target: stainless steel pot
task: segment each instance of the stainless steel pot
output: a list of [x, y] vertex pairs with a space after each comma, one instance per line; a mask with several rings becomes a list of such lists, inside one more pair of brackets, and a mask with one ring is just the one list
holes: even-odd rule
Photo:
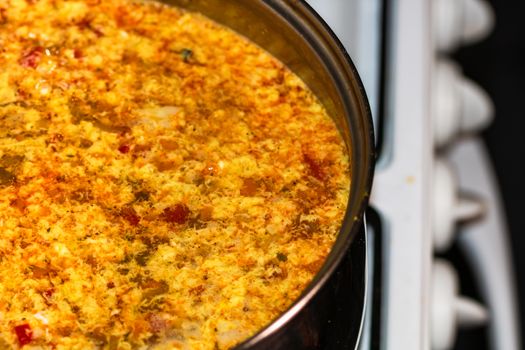
[[[364, 89], [356, 70], [344, 48], [326, 24], [304, 1], [296, 0], [163, 0], [167, 3], [201, 13], [247, 37], [279, 59], [304, 80], [321, 101], [338, 126], [347, 146], [351, 158], [352, 174], [350, 197], [344, 221], [337, 239], [324, 265], [298, 300], [285, 312], [272, 323], [251, 338], [238, 346], [237, 350], [258, 349], [333, 349], [354, 348], [353, 344], [336, 344], [336, 340], [330, 339], [327, 324], [332, 316], [329, 305], [333, 305], [334, 289], [347, 284], [351, 294], [347, 298], [356, 298], [355, 306], [350, 302], [347, 317], [354, 335], [347, 335], [348, 342], [356, 342], [364, 308], [363, 301], [364, 297], [366, 244], [363, 238], [356, 239], [362, 228], [362, 221], [367, 204], [372, 181], [374, 164], [374, 142], [372, 120]], [[342, 262], [350, 267], [343, 271], [335, 272]]]

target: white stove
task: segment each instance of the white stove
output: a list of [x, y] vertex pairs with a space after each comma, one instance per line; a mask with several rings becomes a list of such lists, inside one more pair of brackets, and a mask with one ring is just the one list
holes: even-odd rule
[[[381, 226], [381, 236], [371, 224], [369, 231], [369, 282], [366, 318], [359, 349], [410, 350], [432, 349], [439, 350], [454, 349], [457, 327], [488, 323], [488, 349], [521, 350], [516, 299], [507, 230], [492, 167], [482, 143], [475, 133], [490, 123], [494, 110], [489, 96], [474, 83], [463, 77], [460, 68], [446, 58], [446, 53], [458, 46], [482, 39], [491, 29], [494, 21], [491, 9], [483, 0], [309, 0], [311, 4], [330, 25], [348, 50], [358, 69], [367, 91], [375, 123], [379, 154], [371, 202]], [[451, 263], [435, 256], [439, 253], [446, 252], [453, 243], [459, 246], [474, 273], [473, 277], [481, 292], [481, 300], [473, 300], [459, 296], [461, 280]]]

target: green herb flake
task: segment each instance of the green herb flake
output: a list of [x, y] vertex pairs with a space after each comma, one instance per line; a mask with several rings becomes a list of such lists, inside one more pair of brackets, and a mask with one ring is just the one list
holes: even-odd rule
[[278, 260], [282, 262], [286, 262], [288, 259], [287, 255], [284, 254], [280, 252], [278, 252], [276, 256]]
[[185, 48], [181, 51], [181, 56], [184, 62], [188, 63], [192, 57], [193, 55], [193, 51], [191, 49]]

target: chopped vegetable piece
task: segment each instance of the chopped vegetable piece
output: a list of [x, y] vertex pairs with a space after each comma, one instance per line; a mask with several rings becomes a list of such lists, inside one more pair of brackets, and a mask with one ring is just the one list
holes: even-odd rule
[[81, 50], [79, 49], [74, 49], [74, 58], [79, 59], [83, 57], [83, 54]]
[[90, 339], [91, 337], [95, 344], [101, 347], [106, 344], [107, 344], [107, 338], [104, 331], [101, 329], [98, 328], [93, 331], [89, 333]]
[[117, 271], [122, 275], [127, 275], [130, 271], [130, 269], [126, 268], [118, 268]]
[[23, 325], [16, 326], [14, 329], [18, 339], [19, 345], [22, 346], [29, 344], [33, 339], [33, 334], [31, 328], [28, 324], [21, 324]]
[[253, 196], [256, 194], [258, 187], [258, 182], [251, 178], [245, 178], [247, 179], [243, 179], [243, 183], [239, 193], [243, 196]]
[[131, 130], [130, 126], [124, 125], [107, 123], [97, 119], [93, 119], [93, 121], [94, 125], [103, 131], [104, 131], [112, 133], [117, 133], [123, 135], [129, 133]]
[[120, 147], [118, 149], [120, 153], [125, 154], [129, 152], [130, 151], [130, 147], [131, 146], [123, 144], [125, 145], [118, 146]]
[[32, 273], [34, 278], [38, 279], [45, 278], [48, 276], [51, 271], [47, 268], [43, 268], [38, 266], [31, 266]]
[[287, 255], [280, 252], [278, 252], [276, 257], [277, 257], [278, 260], [282, 262], [286, 262], [288, 259]]
[[167, 327], [167, 322], [160, 315], [156, 314], [150, 314], [148, 318], [149, 320], [150, 330], [154, 333], [158, 333], [164, 331]]
[[45, 290], [47, 291], [42, 292], [42, 294], [46, 299], [50, 299], [53, 295], [55, 291], [52, 287], [51, 289]]
[[191, 49], [185, 48], [181, 51], [181, 55], [184, 62], [188, 63], [190, 59], [191, 59], [193, 55], [193, 51]]
[[140, 202], [144, 201], [148, 201], [150, 198], [150, 193], [149, 193], [146, 191], [139, 191], [134, 194], [135, 198], [135, 201]]
[[93, 18], [89, 15], [85, 17], [77, 24], [79, 28], [84, 29], [86, 29], [92, 32], [98, 37], [100, 37], [104, 35], [102, 31], [98, 26], [94, 26], [92, 22], [93, 22]]
[[178, 143], [174, 140], [168, 139], [161, 139], [159, 142], [163, 149], [168, 150], [175, 150], [179, 148], [179, 147]]
[[87, 139], [83, 138], [79, 140], [81, 141], [80, 142], [79, 146], [82, 148], [90, 148], [93, 144], [93, 142]]
[[49, 142], [55, 144], [53, 143], [58, 143], [63, 141], [64, 140], [64, 136], [62, 134], [58, 133], [56, 134], [54, 134], [50, 136]]
[[213, 207], [211, 206], [205, 206], [201, 208], [199, 212], [199, 219], [201, 220], [208, 221], [212, 219], [213, 215]]
[[217, 164], [209, 164], [202, 170], [202, 174], [206, 176], [214, 176], [218, 174], [220, 169]]
[[139, 253], [135, 256], [135, 260], [139, 266], [145, 266], [150, 258], [151, 252], [147, 250], [146, 250]]
[[14, 170], [18, 168], [21, 165], [25, 158], [23, 155], [4, 154], [0, 160], [0, 166], [5, 168], [9, 170]]
[[4, 168], [0, 167], [0, 186], [4, 186], [13, 184], [16, 180], [16, 176]]
[[152, 279], [148, 279], [142, 283], [142, 287], [144, 290], [143, 295], [143, 299], [146, 300], [150, 300], [156, 297], [157, 296], [165, 294], [170, 291], [169, 290], [169, 285], [164, 281], [157, 281]]
[[26, 68], [36, 68], [39, 64], [41, 60], [44, 51], [43, 47], [38, 46], [27, 50], [20, 59], [19, 61], [20, 65]]
[[23, 213], [27, 206], [27, 201], [23, 199], [19, 198], [16, 198], [10, 201], [10, 205], [18, 209]]
[[109, 339], [108, 348], [110, 350], [117, 350], [120, 342], [120, 337], [112, 335], [111, 335]]
[[304, 161], [307, 165], [309, 171], [312, 176], [321, 181], [323, 181], [326, 179], [326, 175], [321, 162], [319, 161], [307, 154], [304, 154], [303, 159], [304, 157]]
[[94, 197], [90, 189], [86, 188], [84, 189], [75, 190], [75, 191], [71, 193], [71, 199], [80, 203], [86, 203], [91, 201], [95, 198]]
[[159, 171], [167, 171], [175, 169], [177, 167], [177, 163], [171, 160], [161, 159], [163, 158], [158, 158], [153, 161], [154, 165], [156, 166]]
[[197, 285], [199, 286], [190, 289], [189, 292], [192, 295], [201, 295], [205, 290], [206, 289], [204, 285]]
[[136, 212], [134, 208], [130, 206], [126, 207], [121, 208], [120, 212], [120, 216], [127, 221], [130, 225], [134, 226], [138, 226], [138, 225], [140, 221], [140, 217]]
[[190, 211], [188, 207], [184, 204], [178, 204], [164, 209], [162, 216], [162, 219], [167, 222], [172, 223], [182, 224], [186, 223], [190, 215]]

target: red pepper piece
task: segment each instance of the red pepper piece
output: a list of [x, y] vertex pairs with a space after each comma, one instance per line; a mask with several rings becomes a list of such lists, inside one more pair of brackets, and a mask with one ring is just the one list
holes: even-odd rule
[[25, 345], [30, 343], [33, 339], [33, 334], [31, 329], [29, 325], [28, 324], [24, 324], [22, 325], [16, 326], [14, 329], [18, 339], [19, 344], [21, 347]]
[[119, 150], [120, 153], [125, 154], [129, 152], [130, 150], [130, 146], [124, 144], [124, 145], [119, 146], [118, 150]]
[[83, 57], [83, 54], [81, 50], [79, 49], [74, 49], [73, 54], [74, 52], [74, 58], [79, 59]]
[[189, 208], [183, 204], [177, 204], [170, 207], [165, 208], [162, 215], [162, 219], [167, 222], [172, 223], [183, 224], [187, 222], [190, 212]]
[[31, 48], [30, 50], [26, 51], [19, 61], [20, 65], [21, 65], [26, 68], [36, 68], [40, 62], [44, 51], [43, 47], [38, 46], [38, 47]]
[[305, 163], [307, 164], [310, 174], [314, 177], [321, 181], [323, 181], [326, 179], [326, 175], [323, 168], [322, 167], [322, 163], [309, 155], [304, 153], [303, 158]]
[[120, 216], [130, 223], [129, 224], [133, 226], [137, 226], [140, 222], [140, 218], [133, 207], [125, 207], [120, 210]]
[[52, 297], [55, 291], [52, 287], [51, 289], [45, 290], [47, 291], [42, 292], [42, 295], [45, 297], [43, 298], [50, 299]]

